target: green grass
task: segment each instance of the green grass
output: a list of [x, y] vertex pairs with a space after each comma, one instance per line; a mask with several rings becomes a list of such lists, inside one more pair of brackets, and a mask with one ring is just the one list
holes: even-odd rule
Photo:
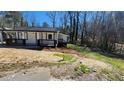
[[81, 64], [80, 66], [75, 68], [75, 70], [79, 75], [81, 72], [85, 73], [89, 73], [90, 72], [90, 68], [88, 66]]
[[55, 63], [63, 64], [66, 63], [71, 63], [76, 61], [77, 60], [73, 55], [61, 53], [58, 53], [54, 54], [54, 56], [61, 57], [64, 59], [58, 62], [52, 62]]
[[63, 59], [63, 61], [68, 61], [72, 60], [73, 56], [72, 55], [62, 54], [54, 54], [54, 56], [62, 57]]
[[74, 49], [75, 50], [79, 52], [80, 52], [81, 55], [86, 57], [91, 58], [105, 62], [109, 63], [110, 64], [114, 67], [121, 69], [119, 70], [124, 70], [124, 60], [117, 58], [110, 57], [105, 55], [103, 55], [98, 52], [91, 51], [90, 49], [86, 48], [71, 44], [68, 44], [67, 47], [68, 48]]

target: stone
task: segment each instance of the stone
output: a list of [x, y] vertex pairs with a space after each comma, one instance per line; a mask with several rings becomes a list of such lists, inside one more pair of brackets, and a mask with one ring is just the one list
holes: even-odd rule
[[98, 72], [97, 71], [95, 68], [91, 70], [94, 72]]

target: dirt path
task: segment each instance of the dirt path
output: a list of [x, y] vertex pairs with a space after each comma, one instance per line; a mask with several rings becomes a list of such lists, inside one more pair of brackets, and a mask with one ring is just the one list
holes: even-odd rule
[[[89, 58], [83, 56], [78, 52], [74, 50], [65, 48], [46, 48], [42, 50], [47, 51], [54, 52], [54, 51], [58, 52], [71, 54], [77, 58], [77, 62], [74, 62], [73, 65], [63, 66], [55, 69], [55, 68], [51, 70], [53, 74], [53, 76], [60, 79], [61, 80], [81, 80], [81, 81], [83, 80], [88, 81], [86, 80], [90, 81], [93, 80], [91, 81], [98, 80], [107, 80], [106, 77], [100, 77], [100, 78], [98, 77], [102, 75], [100, 74], [103, 69], [111, 70], [112, 69], [112, 65], [104, 62]], [[88, 66], [91, 70], [91, 72], [87, 74], [77, 75], [76, 74], [74, 68], [79, 65], [82, 64]], [[57, 74], [58, 73], [60, 74]]]
[[15, 63], [22, 62], [20, 63], [27, 62], [37, 61], [48, 62], [57, 62], [62, 59], [59, 57], [57, 57], [53, 56], [54, 52], [43, 51], [31, 50], [25, 49], [21, 49], [7, 48], [3, 48], [1, 49], [0, 50], [0, 63]]
[[54, 52], [54, 51], [58, 52], [67, 53], [71, 54], [77, 57], [78, 58], [78, 62], [82, 63], [83, 64], [88, 65], [90, 67], [96, 68], [98, 70], [106, 68], [109, 69], [110, 67], [110, 70], [112, 66], [111, 65], [104, 62], [93, 59], [84, 57], [78, 52], [72, 49], [64, 48], [45, 48], [42, 50], [47, 51]]

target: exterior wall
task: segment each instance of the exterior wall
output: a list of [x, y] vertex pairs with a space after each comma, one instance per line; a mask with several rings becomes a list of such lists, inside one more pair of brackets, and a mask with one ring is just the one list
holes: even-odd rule
[[27, 39], [27, 32], [16, 32], [16, 39]]
[[[53, 35], [52, 36], [52, 40], [57, 40], [57, 33], [53, 34], [55, 33], [49, 32], [37, 32], [37, 39], [48, 39], [49, 34]], [[55, 34], [55, 38], [54, 36]]]
[[42, 33], [41, 32], [37, 32], [37, 37], [38, 41], [40, 39], [42, 39]]
[[37, 41], [36, 40], [36, 33], [34, 32], [29, 32], [27, 33], [28, 35], [28, 39], [26, 40], [26, 44], [29, 44], [36, 45]]
[[18, 38], [18, 32], [16, 32], [16, 38]]
[[47, 39], [46, 33], [47, 34], [46, 32], [42, 32], [42, 39]]
[[58, 35], [58, 39], [61, 39], [65, 41], [63, 42], [67, 42], [68, 40], [68, 36], [64, 34], [60, 33]]
[[[8, 32], [6, 31], [6, 34], [8, 34], [7, 37], [9, 39], [9, 36], [8, 36], [10, 34], [10, 35], [12, 35], [12, 39], [27, 39], [27, 33], [26, 32], [15, 32], [15, 31], [12, 31], [10, 32], [9, 30]], [[13, 34], [13, 35], [12, 34]], [[11, 38], [10, 39], [11, 39]]]
[[55, 40], [57, 40], [57, 33], [55, 33], [53, 37], [54, 37]]
[[[37, 40], [41, 39], [40, 40], [40, 45], [43, 46], [55, 46], [55, 40], [57, 40], [57, 33], [49, 32], [37, 32]], [[52, 39], [50, 40], [49, 41], [48, 37], [50, 33], [52, 35]], [[57, 46], [57, 45], [56, 44], [56, 46]]]

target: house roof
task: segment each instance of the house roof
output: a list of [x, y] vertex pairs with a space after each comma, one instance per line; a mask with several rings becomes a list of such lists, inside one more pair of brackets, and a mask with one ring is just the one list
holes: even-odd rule
[[48, 27], [47, 28], [41, 27], [17, 27], [19, 28], [11, 29], [13, 28], [8, 28], [0, 29], [0, 30], [9, 31], [22, 31], [35, 32], [33, 31], [40, 32], [57, 32], [57, 29], [56, 28]]

